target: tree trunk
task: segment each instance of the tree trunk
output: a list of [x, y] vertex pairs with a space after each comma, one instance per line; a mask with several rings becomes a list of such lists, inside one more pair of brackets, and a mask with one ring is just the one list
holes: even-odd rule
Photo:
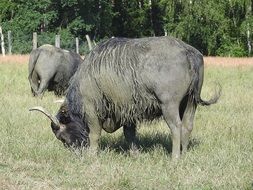
[[5, 56], [5, 52], [4, 41], [4, 36], [2, 32], [2, 28], [0, 25], [0, 36], [1, 44], [2, 56]]
[[8, 31], [8, 54], [11, 55], [12, 53], [12, 40], [11, 31]]
[[79, 54], [79, 41], [78, 37], [75, 38], [76, 44], [76, 53]]
[[91, 52], [92, 48], [92, 45], [89, 35], [86, 35], [87, 42], [88, 42], [89, 49]]
[[[249, 21], [248, 21], [247, 26], [247, 40], [248, 52], [248, 56], [251, 56], [252, 52], [251, 36], [251, 32], [250, 25]], [[252, 12], [253, 0], [252, 0], [248, 2], [246, 9], [246, 18], [247, 20], [250, 19], [248, 18], [252, 16]]]

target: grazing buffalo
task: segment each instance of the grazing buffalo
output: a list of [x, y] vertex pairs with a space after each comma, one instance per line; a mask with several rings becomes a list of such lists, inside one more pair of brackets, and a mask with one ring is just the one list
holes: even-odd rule
[[67, 89], [68, 85], [70, 79], [76, 71], [80, 63], [83, 61], [79, 55], [73, 52], [54, 47], [54, 46], [46, 44], [32, 51], [30, 55], [29, 64], [29, 74], [28, 78], [31, 86], [31, 90], [34, 96], [41, 95], [47, 90], [50, 91], [54, 91], [55, 94], [59, 96], [64, 94], [65, 90]]
[[189, 142], [189, 136], [193, 128], [193, 122], [196, 108], [198, 104], [203, 105], [209, 105], [217, 102], [220, 96], [221, 89], [208, 101], [202, 100], [200, 96], [203, 80], [204, 71], [203, 58], [202, 54], [194, 48], [177, 39], [170, 37], [153, 37], [137, 39], [117, 38], [111, 39], [97, 46], [85, 59], [83, 64], [79, 67], [72, 79], [66, 95], [66, 99], [60, 108], [57, 115], [53, 116], [40, 107], [35, 107], [29, 110], [37, 110], [43, 112], [51, 121], [51, 126], [55, 136], [66, 145], [75, 147], [88, 146], [97, 150], [102, 128], [107, 132], [112, 133], [122, 126], [126, 139], [131, 142], [134, 142], [136, 130], [136, 125], [137, 121], [150, 120], [163, 117], [171, 131], [172, 135], [172, 157], [176, 158], [180, 157], [180, 147], [184, 151], [186, 150]]

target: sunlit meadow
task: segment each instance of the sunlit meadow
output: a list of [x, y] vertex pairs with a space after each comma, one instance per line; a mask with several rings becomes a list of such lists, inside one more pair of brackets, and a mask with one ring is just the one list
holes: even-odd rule
[[56, 139], [51, 131], [49, 120], [36, 112], [29, 112], [28, 109], [33, 106], [40, 105], [47, 108], [51, 112], [55, 114], [60, 105], [54, 102], [57, 98], [51, 93], [46, 93], [43, 99], [34, 98], [31, 94], [27, 77], [28, 73], [28, 56], [8, 56], [0, 59], [0, 189], [79, 189], [102, 190], [145, 190], [152, 189], [157, 190], [180, 189], [200, 190], [205, 189], [253, 189], [253, 70], [252, 59], [246, 58], [242, 59], [222, 58], [206, 58], [205, 77], [202, 93], [202, 99], [208, 99], [215, 90], [215, 83], [219, 82], [222, 87], [222, 95], [218, 103], [209, 107], [198, 107], [195, 119], [195, 125], [192, 133], [190, 146], [188, 152], [177, 162], [171, 161], [171, 140], [169, 128], [162, 121], [151, 124], [143, 124], [138, 127], [139, 150], [128, 150], [122, 134], [122, 128], [112, 134], [103, 133], [101, 140], [101, 150], [97, 155], [69, 151]]

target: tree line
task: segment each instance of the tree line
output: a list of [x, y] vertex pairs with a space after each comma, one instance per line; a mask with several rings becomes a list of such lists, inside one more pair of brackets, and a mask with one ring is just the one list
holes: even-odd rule
[[3, 32], [12, 31], [12, 46], [14, 53], [29, 53], [32, 49], [32, 32], [38, 32], [38, 46], [47, 43], [54, 44], [55, 33], [61, 35], [61, 47], [67, 49], [75, 49], [75, 37], [81, 38], [80, 45], [80, 51], [88, 51], [85, 35], [87, 34], [96, 42], [115, 36], [136, 38], [150, 36], [158, 36], [169, 35], [179, 38], [195, 47], [205, 55], [214, 56], [251, 56], [253, 18], [252, 14], [253, 8], [253, 0], [145, 0], [0, 0], [0, 26], [2, 26]]

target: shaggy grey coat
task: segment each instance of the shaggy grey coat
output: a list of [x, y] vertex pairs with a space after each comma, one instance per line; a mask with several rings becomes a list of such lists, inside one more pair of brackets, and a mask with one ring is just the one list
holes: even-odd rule
[[54, 132], [58, 138], [68, 145], [90, 145], [91, 148], [97, 148], [100, 135], [102, 129], [108, 132], [113, 132], [123, 125], [126, 139], [134, 143], [135, 129], [137, 121], [152, 120], [156, 118], [163, 117], [171, 130], [173, 143], [172, 154], [173, 158], [178, 158], [180, 154], [180, 145], [185, 152], [189, 141], [189, 136], [192, 130], [195, 111], [198, 104], [205, 105], [209, 105], [215, 103], [218, 99], [220, 95], [220, 90], [211, 100], [207, 101], [202, 100], [200, 96], [203, 80], [204, 71], [203, 58], [202, 54], [194, 48], [177, 39], [170, 37], [153, 37], [137, 39], [114, 38], [107, 41], [96, 47], [85, 59], [84, 64], [80, 66], [72, 79], [66, 95], [66, 100], [61, 107], [57, 115], [60, 125], [56, 127], [56, 124], [52, 123], [52, 128], [57, 128]]

